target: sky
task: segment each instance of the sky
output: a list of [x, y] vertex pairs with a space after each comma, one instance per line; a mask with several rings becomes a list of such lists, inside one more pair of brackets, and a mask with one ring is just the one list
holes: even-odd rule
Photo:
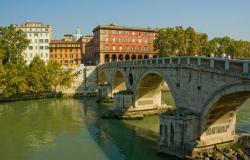
[[87, 0], [19, 0], [0, 0], [0, 26], [6, 26], [10, 24], [20, 24], [27, 21], [39, 21], [45, 24], [51, 24], [53, 32], [53, 38], [61, 38], [66, 33], [75, 33], [76, 28], [80, 29], [81, 33], [85, 35], [92, 34], [92, 30], [98, 25], [103, 24], [109, 24], [114, 23], [121, 26], [142, 27], [149, 27], [154, 28], [182, 26], [187, 27], [194, 27], [196, 31], [200, 32], [207, 33], [210, 39], [216, 37], [229, 36], [232, 38], [239, 40], [246, 40], [250, 41], [250, 0]]

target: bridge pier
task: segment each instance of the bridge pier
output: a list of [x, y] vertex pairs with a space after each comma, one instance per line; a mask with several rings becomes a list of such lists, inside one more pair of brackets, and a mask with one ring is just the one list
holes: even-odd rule
[[102, 100], [106, 98], [110, 98], [112, 97], [111, 86], [108, 84], [101, 84], [103, 85], [98, 85], [97, 88], [97, 101], [101, 102]]
[[[179, 114], [178, 112], [173, 115], [163, 114], [160, 117], [160, 131], [159, 152], [162, 153], [172, 155], [183, 158], [187, 156], [195, 158], [198, 153], [204, 153], [202, 152], [212, 151], [215, 147], [220, 148], [224, 148], [229, 146], [235, 142], [236, 138], [235, 130], [236, 122], [236, 116], [237, 110], [231, 110], [218, 118], [210, 115], [207, 121], [207, 125], [202, 123], [199, 117], [190, 113], [180, 112]], [[202, 131], [200, 131], [201, 125], [204, 125]]]
[[162, 153], [184, 158], [187, 155], [192, 156], [193, 152], [193, 148], [197, 145], [196, 139], [198, 131], [198, 123], [199, 121], [197, 116], [187, 114], [183, 114], [167, 115], [163, 113], [160, 117], [160, 135], [159, 148], [159, 152]]

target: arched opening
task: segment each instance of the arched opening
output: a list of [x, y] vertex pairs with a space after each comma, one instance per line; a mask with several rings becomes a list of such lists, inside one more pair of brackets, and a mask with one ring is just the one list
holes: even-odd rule
[[112, 61], [117, 61], [117, 57], [114, 53], [112, 56]]
[[159, 74], [153, 73], [148, 73], [140, 79], [139, 83], [137, 84], [135, 98], [135, 107], [146, 109], [153, 109], [161, 107], [173, 106], [174, 107], [175, 106], [175, 102], [173, 96], [167, 83]]
[[148, 55], [144, 55], [144, 59], [148, 59]]
[[98, 84], [100, 85], [107, 84], [107, 78], [105, 72], [102, 70], [101, 70], [98, 75], [99, 76], [98, 79]]
[[130, 57], [127, 53], [125, 56], [125, 60], [130, 60]]
[[132, 55], [131, 59], [132, 57], [132, 60], [134, 60], [136, 59], [136, 55]]
[[112, 81], [112, 92], [113, 94], [119, 92], [119, 91], [123, 91], [126, 90], [126, 85], [125, 80], [123, 74], [119, 71], [117, 71], [114, 75]]
[[108, 54], [105, 54], [104, 61], [105, 59], [105, 63], [106, 63], [110, 61], [110, 58]]
[[157, 55], [153, 55], [153, 58], [157, 58]]
[[142, 59], [142, 55], [138, 55], [138, 59]]
[[236, 135], [235, 131], [236, 127], [236, 116], [240, 106], [250, 97], [250, 90], [246, 89], [249, 87], [231, 86], [233, 87], [228, 87], [219, 92], [213, 96], [210, 100], [210, 101], [205, 107], [201, 116], [201, 121], [200, 126], [201, 130], [198, 138], [203, 144], [208, 145], [212, 145], [221, 143], [225, 143], [229, 142], [234, 141]]
[[119, 62], [120, 61], [123, 61], [123, 55], [120, 54], [118, 57]]

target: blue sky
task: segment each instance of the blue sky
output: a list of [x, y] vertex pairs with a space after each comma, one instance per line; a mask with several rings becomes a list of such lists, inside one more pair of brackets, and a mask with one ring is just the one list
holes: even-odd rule
[[179, 25], [186, 27], [191, 26], [195, 28], [199, 32], [204, 32], [208, 34], [210, 38], [227, 35], [235, 39], [250, 40], [250, 0], [87, 0], [89, 1], [81, 0], [0, 0], [0, 25], [18, 24], [28, 20], [33, 21], [40, 21], [46, 24], [50, 24], [53, 28], [53, 37], [59, 38], [63, 36], [64, 33], [73, 33], [78, 26], [83, 34], [91, 34], [94, 27], [100, 24], [107, 24], [114, 23], [125, 26], [144, 27], [173, 27]]

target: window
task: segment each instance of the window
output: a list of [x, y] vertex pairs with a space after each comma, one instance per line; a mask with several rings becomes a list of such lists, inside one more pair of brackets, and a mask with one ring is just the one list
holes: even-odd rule
[[148, 43], [148, 40], [146, 38], [144, 42], [147, 43]]
[[49, 50], [49, 46], [45, 46], [45, 49], [48, 50]]
[[39, 39], [39, 43], [43, 43], [43, 39]]
[[68, 60], [63, 61], [66, 63], [68, 63]]
[[136, 47], [134, 46], [132, 46], [132, 51], [136, 52], [134, 51], [136, 51]]
[[43, 50], [45, 48], [42, 46], [40, 46], [40, 49]]
[[140, 45], [138, 48], [138, 51], [142, 52], [140, 51], [142, 51], [142, 47]]
[[139, 32], [138, 35], [141, 36], [141, 32]]
[[126, 38], [126, 42], [129, 43], [129, 38]]
[[116, 50], [116, 46], [112, 46], [112, 50], [115, 51]]
[[141, 43], [141, 39], [139, 37], [138, 42]]
[[135, 41], [134, 37], [132, 40], [133, 44]]
[[73, 54], [70, 54], [70, 58], [73, 58]]
[[135, 35], [135, 32], [132, 32], [132, 35]]
[[148, 33], [145, 32], [144, 35], [147, 36], [148, 36]]
[[123, 50], [122, 46], [119, 46], [119, 50], [122, 51]]
[[148, 47], [146, 45], [144, 48], [145, 53], [146, 52], [148, 51]]
[[105, 40], [107, 43], [109, 41], [108, 37], [106, 37]]
[[41, 59], [43, 57], [43, 53], [41, 53], [40, 55]]
[[112, 41], [115, 42], [116, 40], [116, 38], [112, 38]]
[[29, 46], [29, 50], [33, 50], [33, 46]]
[[45, 43], [48, 43], [49, 42], [48, 39], [45, 39]]
[[38, 33], [34, 33], [34, 36], [38, 36]]
[[46, 58], [48, 58], [48, 53], [46, 53]]
[[123, 35], [123, 31], [119, 31], [120, 36], [122, 33]]
[[116, 31], [114, 30], [112, 30], [112, 34], [116, 34]]
[[128, 46], [126, 46], [126, 50], [129, 51], [130, 51], [130, 47]]
[[70, 63], [73, 64], [73, 60], [70, 60]]
[[105, 50], [109, 50], [109, 46], [105, 46]]
[[123, 38], [119, 38], [119, 42], [123, 42]]

